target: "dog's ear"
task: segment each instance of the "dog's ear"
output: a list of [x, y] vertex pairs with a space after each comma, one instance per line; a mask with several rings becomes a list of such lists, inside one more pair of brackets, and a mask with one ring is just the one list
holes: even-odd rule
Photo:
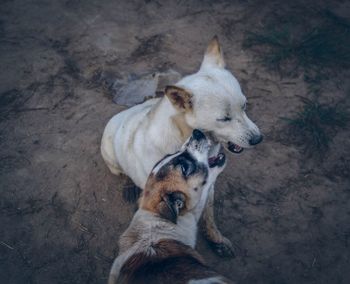
[[226, 67], [225, 66], [225, 62], [223, 57], [223, 53], [217, 36], [214, 36], [212, 40], [210, 42], [205, 53], [203, 61], [201, 65], [201, 69], [210, 66], [218, 66], [222, 68]]
[[187, 91], [186, 90], [176, 86], [166, 86], [165, 90], [165, 94], [174, 106], [181, 111], [185, 111], [193, 109], [192, 108], [192, 94], [191, 94]]
[[162, 197], [162, 201], [159, 203], [158, 208], [159, 215], [163, 218], [164, 218], [176, 224], [177, 223], [177, 219], [180, 211], [185, 205], [186, 197], [182, 192], [176, 191], [178, 192], [173, 192], [167, 193]]

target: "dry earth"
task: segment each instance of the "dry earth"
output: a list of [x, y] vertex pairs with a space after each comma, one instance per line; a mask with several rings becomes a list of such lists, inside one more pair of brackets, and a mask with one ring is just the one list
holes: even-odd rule
[[[302, 17], [304, 11], [318, 7], [325, 7], [348, 18], [350, 7], [347, 1], [307, 1], [288, 4], [277, 1], [147, 1], [75, 0], [61, 1], [35, 0], [21, 1], [2, 0], [0, 6], [0, 119], [0, 275], [1, 283], [105, 283], [111, 263], [118, 252], [117, 240], [132, 218], [136, 206], [123, 202], [121, 190], [125, 181], [109, 173], [100, 156], [99, 145], [104, 126], [110, 117], [125, 108], [112, 103], [111, 84], [119, 78], [172, 68], [186, 75], [197, 70], [207, 43], [214, 34], [218, 35], [222, 43], [228, 67], [238, 78], [249, 101], [248, 114], [260, 127], [265, 135], [264, 143], [238, 156], [230, 155], [227, 168], [218, 181], [216, 196], [216, 211], [219, 227], [236, 246], [236, 259], [223, 259], [216, 256], [203, 239], [199, 239], [198, 249], [218, 271], [242, 283], [350, 283], [350, 248], [349, 129], [338, 131], [322, 162], [307, 157], [299, 147], [287, 141], [283, 117], [289, 117], [302, 106], [296, 95], [307, 95], [307, 87], [301, 72], [297, 77], [283, 77], [264, 68], [256, 54], [242, 48], [242, 43], [247, 31], [255, 29], [279, 11]], [[334, 78], [323, 83], [323, 100], [343, 98], [349, 86], [344, 74], [338, 71]]]

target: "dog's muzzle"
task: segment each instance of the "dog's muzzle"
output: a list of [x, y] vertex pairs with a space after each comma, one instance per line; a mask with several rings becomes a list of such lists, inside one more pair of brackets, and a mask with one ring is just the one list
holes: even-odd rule
[[263, 135], [259, 134], [258, 135], [254, 135], [250, 138], [249, 143], [252, 146], [254, 146], [258, 144], [263, 141]]

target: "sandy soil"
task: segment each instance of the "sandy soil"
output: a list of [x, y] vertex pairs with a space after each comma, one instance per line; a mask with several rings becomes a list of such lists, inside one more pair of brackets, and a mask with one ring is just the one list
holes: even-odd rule
[[[296, 2], [281, 5], [279, 1], [130, 1], [93, 0], [43, 1], [37, 0], [19, 1], [3, 0], [0, 5], [0, 142], [0, 278], [2, 283], [106, 283], [110, 265], [118, 251], [117, 240], [132, 218], [135, 206], [124, 202], [120, 192], [126, 181], [110, 174], [99, 153], [99, 144], [103, 129], [109, 118], [125, 108], [112, 103], [111, 84], [118, 78], [172, 68], [186, 75], [198, 69], [206, 44], [215, 33], [222, 43], [228, 67], [238, 78], [249, 101], [248, 114], [260, 127], [265, 135], [265, 143], [238, 156], [230, 155], [227, 168], [219, 178], [216, 193], [216, 211], [219, 227], [236, 246], [236, 259], [223, 259], [216, 256], [200, 236], [198, 249], [218, 271], [242, 283], [350, 283], [349, 261], [350, 249], [349, 130], [339, 131], [334, 138], [331, 149], [321, 162], [306, 157], [301, 149], [286, 140], [285, 123], [280, 117], [290, 116], [302, 105], [296, 95], [307, 95], [307, 88], [301, 74], [294, 78], [283, 78], [278, 74], [266, 70], [251, 51], [242, 49], [242, 42], [247, 32], [259, 26], [277, 11], [288, 11], [295, 16], [318, 5], [330, 8], [344, 16], [349, 16], [349, 4], [344, 1], [335, 1], [331, 4], [321, 1], [310, 1], [306, 7]], [[343, 75], [339, 74], [333, 79], [325, 83], [325, 99], [342, 97], [349, 86]]]

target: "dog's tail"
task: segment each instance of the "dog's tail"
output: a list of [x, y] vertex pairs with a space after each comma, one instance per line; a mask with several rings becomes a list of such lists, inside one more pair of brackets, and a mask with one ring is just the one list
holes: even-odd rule
[[110, 274], [108, 280], [108, 284], [116, 284], [117, 283], [117, 279], [116, 275], [112, 274]]
[[117, 257], [113, 263], [112, 268], [111, 268], [108, 280], [108, 284], [115, 284], [117, 283], [120, 267], [120, 261], [119, 263], [118, 259]]
[[[118, 282], [120, 271], [123, 265], [130, 255], [130, 254], [126, 253], [120, 255], [115, 259], [111, 268], [108, 280], [108, 284], [115, 284]], [[130, 251], [131, 254], [134, 253], [134, 251], [132, 248]]]

